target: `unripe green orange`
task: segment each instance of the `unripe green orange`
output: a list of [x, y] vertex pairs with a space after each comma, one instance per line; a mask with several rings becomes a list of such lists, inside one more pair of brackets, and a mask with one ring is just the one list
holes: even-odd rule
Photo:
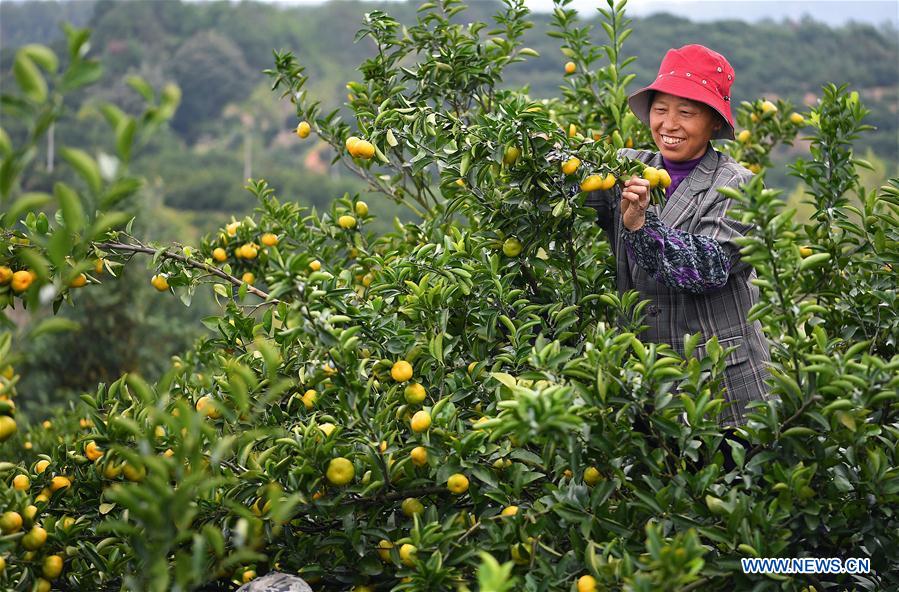
[[401, 505], [401, 509], [404, 515], [411, 518], [411, 517], [424, 511], [424, 506], [418, 499], [411, 497], [404, 500]]
[[593, 486], [597, 484], [602, 479], [602, 475], [597, 468], [592, 466], [585, 469], [583, 475], [584, 482], [589, 486]]
[[504, 254], [509, 257], [517, 257], [521, 253], [523, 246], [521, 242], [515, 237], [508, 237], [504, 242], [502, 248]]
[[422, 403], [426, 397], [426, 390], [420, 383], [413, 383], [404, 388], [404, 395], [405, 401], [409, 404], [416, 405]]

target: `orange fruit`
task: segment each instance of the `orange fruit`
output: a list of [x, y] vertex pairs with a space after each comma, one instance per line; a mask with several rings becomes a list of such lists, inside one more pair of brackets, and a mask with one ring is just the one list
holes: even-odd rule
[[19, 293], [23, 292], [28, 289], [28, 288], [34, 280], [34, 278], [30, 272], [25, 270], [21, 270], [13, 273], [11, 281], [11, 286], [14, 292]]
[[17, 532], [22, 529], [23, 521], [23, 517], [17, 512], [11, 510], [0, 515], [0, 529], [5, 534], [9, 534]]
[[221, 417], [221, 414], [218, 408], [212, 405], [213, 399], [208, 395], [204, 395], [197, 401], [196, 406], [197, 412], [205, 416], [213, 419], [217, 419]]
[[43, 546], [47, 539], [47, 533], [45, 529], [40, 526], [35, 525], [21, 540], [22, 546], [29, 551], [34, 551]]
[[56, 476], [52, 478], [49, 488], [51, 492], [54, 492], [71, 487], [71, 481], [68, 477], [64, 476]]
[[424, 505], [416, 498], [410, 497], [403, 500], [401, 506], [401, 510], [405, 516], [410, 517], [410, 518], [417, 514], [421, 514], [424, 510]]
[[580, 188], [582, 192], [589, 192], [598, 190], [602, 188], [603, 184], [603, 177], [598, 174], [591, 174], [584, 179], [580, 184]]
[[422, 403], [426, 397], [426, 390], [420, 383], [413, 383], [404, 388], [404, 395], [405, 401], [409, 404], [416, 405]]
[[421, 433], [427, 431], [431, 425], [432, 421], [430, 413], [424, 410], [420, 410], [413, 415], [411, 422], [411, 429], [416, 433]]
[[15, 420], [11, 417], [3, 415], [5, 416], [0, 416], [0, 442], [4, 442], [13, 436], [17, 431], [17, 425]]
[[327, 480], [335, 485], [340, 486], [345, 485], [352, 481], [355, 474], [355, 470], [352, 462], [344, 457], [340, 457], [330, 460], [326, 473]]
[[585, 469], [583, 475], [584, 482], [589, 486], [593, 486], [600, 482], [602, 478], [601, 474], [597, 468], [592, 466]]
[[258, 249], [255, 245], [251, 243], [247, 243], [240, 247], [240, 251], [242, 258], [249, 259], [255, 259], [258, 254]]
[[391, 371], [391, 377], [398, 382], [405, 382], [412, 378], [413, 374], [413, 367], [408, 361], [400, 360], [393, 364]]
[[43, 576], [49, 580], [55, 579], [61, 575], [63, 568], [63, 558], [58, 555], [50, 555], [44, 559], [42, 571]]
[[563, 163], [561, 168], [562, 172], [566, 175], [570, 175], [577, 171], [581, 163], [580, 159], [573, 157]]
[[71, 280], [69, 284], [70, 288], [79, 288], [84, 286], [87, 282], [87, 278], [84, 273], [80, 273], [80, 274]]
[[311, 127], [309, 123], [305, 121], [301, 121], [298, 125], [296, 129], [296, 135], [299, 137], [304, 139], [310, 135], [311, 131]]
[[615, 184], [617, 180], [614, 174], [608, 173], [603, 179], [600, 188], [602, 190], [608, 190], [612, 188]]
[[90, 441], [85, 444], [84, 451], [85, 455], [90, 461], [95, 461], [103, 456], [103, 451], [97, 445], [94, 441]]
[[154, 288], [161, 292], [168, 291], [169, 287], [166, 276], [163, 274], [157, 274], [152, 277], [151, 282]]
[[387, 540], [381, 540], [378, 544], [378, 554], [382, 561], [386, 562], [390, 560], [390, 550], [394, 547], [393, 543]]
[[19, 474], [14, 477], [12, 481], [12, 485], [14, 489], [19, 491], [23, 491], [27, 490], [30, 486], [30, 481], [27, 475]]
[[584, 575], [579, 578], [577, 582], [577, 592], [596, 592], [596, 579], [589, 575]]
[[448, 490], [452, 493], [458, 495], [464, 494], [469, 489], [469, 480], [465, 475], [458, 473], [452, 475], [448, 478], [447, 485]]
[[419, 467], [427, 465], [428, 461], [428, 454], [427, 449], [422, 446], [417, 446], [411, 451], [410, 456], [413, 463], [414, 464]]
[[403, 563], [408, 566], [414, 565], [414, 561], [417, 549], [414, 545], [407, 543], [401, 546], [399, 552], [400, 558]]
[[374, 145], [367, 141], [368, 140], [359, 139], [349, 148], [350, 154], [354, 157], [360, 158], [364, 160], [370, 160], [375, 153]]
[[508, 146], [505, 150], [503, 156], [503, 163], [510, 166], [514, 164], [518, 159], [521, 153], [521, 151], [518, 147], [514, 146]]
[[314, 406], [315, 402], [317, 399], [317, 391], [313, 389], [309, 389], [304, 393], [302, 397], [302, 401], [304, 405], [307, 410], [311, 410]]
[[566, 74], [573, 74], [576, 70], [576, 65], [573, 61], [569, 61], [565, 63], [564, 69]]
[[140, 482], [145, 478], [146, 474], [146, 470], [143, 466], [139, 467], [135, 467], [131, 465], [126, 463], [122, 468], [122, 472], [127, 480], [134, 482]]

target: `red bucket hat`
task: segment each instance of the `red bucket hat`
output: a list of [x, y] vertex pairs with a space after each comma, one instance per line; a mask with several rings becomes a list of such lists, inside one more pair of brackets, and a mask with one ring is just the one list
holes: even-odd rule
[[730, 90], [735, 76], [733, 68], [722, 55], [701, 45], [694, 44], [668, 50], [662, 61], [656, 80], [650, 85], [628, 96], [628, 104], [636, 116], [648, 126], [650, 102], [652, 91], [659, 91], [704, 103], [720, 114], [726, 123], [712, 135], [712, 139], [734, 139], [734, 124], [731, 112], [731, 99]]

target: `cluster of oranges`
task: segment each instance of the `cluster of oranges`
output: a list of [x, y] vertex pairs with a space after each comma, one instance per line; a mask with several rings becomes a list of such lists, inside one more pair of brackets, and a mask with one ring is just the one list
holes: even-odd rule
[[[19, 295], [27, 291], [34, 283], [38, 278], [37, 273], [33, 270], [25, 268], [14, 271], [12, 268], [6, 265], [0, 265], [0, 286], [9, 286], [14, 295]], [[88, 276], [84, 273], [79, 273], [68, 280], [68, 287], [74, 289], [84, 287], [88, 282]], [[95, 260], [94, 271], [98, 274], [103, 273], [105, 262], [103, 258]]]
[[[51, 495], [68, 490], [72, 485], [71, 479], [63, 475], [54, 475], [32, 500], [29, 495], [32, 485], [32, 478], [44, 480], [42, 476], [50, 465], [50, 461], [43, 459], [34, 464], [33, 475], [21, 473], [15, 475], [12, 479], [10, 485], [17, 494], [0, 516], [0, 530], [4, 536], [21, 534], [18, 543], [22, 551], [15, 559], [30, 564], [35, 575], [33, 590], [48, 592], [52, 587], [52, 581], [60, 577], [64, 568], [64, 557], [59, 554], [45, 552], [49, 535], [42, 522], [51, 517], [44, 514]], [[64, 516], [54, 522], [56, 530], [66, 531], [73, 526], [76, 521], [70, 516]], [[0, 572], [6, 569], [7, 557], [0, 557]]]
[[0, 286], [8, 284], [14, 293], [20, 294], [26, 291], [37, 278], [36, 274], [33, 270], [23, 269], [14, 272], [10, 267], [4, 266], [0, 266]]
[[4, 442], [13, 436], [18, 430], [17, 424], [13, 416], [15, 412], [15, 404], [11, 397], [15, 394], [13, 378], [15, 377], [15, 372], [12, 366], [6, 366], [0, 373], [0, 442]]
[[[281, 239], [277, 234], [270, 232], [264, 232], [258, 238], [258, 243], [253, 240], [239, 244], [234, 248], [233, 253], [235, 260], [253, 261], [257, 259], [263, 247], [274, 247], [278, 245]], [[221, 235], [220, 241], [226, 245], [229, 237], [235, 237], [240, 227], [240, 222], [235, 221], [226, 225], [225, 233]], [[227, 261], [229, 257], [228, 252], [224, 246], [217, 246], [212, 251], [211, 255], [214, 262], [223, 263]], [[255, 284], [255, 274], [248, 270], [242, 274], [241, 280], [250, 285]]]

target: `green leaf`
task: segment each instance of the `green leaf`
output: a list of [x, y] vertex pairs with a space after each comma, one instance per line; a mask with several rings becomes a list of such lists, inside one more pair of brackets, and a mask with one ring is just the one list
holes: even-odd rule
[[482, 592], [506, 592], [514, 589], [517, 585], [517, 578], [512, 577], [512, 571], [514, 564], [510, 561], [501, 565], [487, 552], [482, 551], [479, 553], [482, 563], [478, 570], [478, 589]]
[[92, 31], [86, 28], [82, 29], [74, 27], [67, 23], [63, 23], [63, 28], [66, 35], [70, 61], [75, 62], [85, 53], [84, 49]]
[[60, 149], [60, 156], [68, 162], [85, 181], [92, 192], [96, 193], [100, 190], [102, 181], [98, 164], [90, 155], [80, 149], [64, 147]]
[[102, 76], [103, 70], [102, 66], [97, 62], [92, 60], [90, 61], [78, 62], [68, 69], [63, 76], [60, 84], [61, 90], [68, 91], [76, 89], [90, 84], [96, 81]]
[[129, 116], [122, 111], [119, 107], [111, 103], [105, 103], [97, 107], [108, 123], [114, 130], [118, 127], [122, 120]]
[[55, 267], [62, 268], [65, 264], [66, 257], [71, 253], [73, 242], [73, 234], [65, 227], [55, 228], [47, 244], [47, 254]]
[[148, 103], [152, 103], [154, 101], [155, 95], [153, 88], [148, 82], [141, 77], [133, 74], [126, 79], [126, 83], [143, 97]]
[[16, 56], [13, 66], [15, 78], [23, 93], [31, 100], [37, 103], [42, 103], [46, 100], [48, 91], [46, 81], [31, 58], [21, 51]]
[[130, 215], [124, 212], [108, 212], [103, 214], [93, 225], [88, 233], [88, 237], [92, 240], [97, 240], [101, 238], [104, 233], [111, 229], [125, 225], [131, 219]]
[[510, 388], [515, 388], [517, 384], [515, 377], [509, 374], [500, 372], [491, 372], [491, 376], [506, 386]]
[[12, 144], [10, 139], [6, 131], [0, 126], [0, 157], [7, 158], [12, 152]]
[[13, 226], [25, 212], [36, 210], [50, 202], [52, 198], [49, 194], [34, 192], [24, 194], [20, 197], [11, 205], [4, 218], [6, 225]]
[[117, 126], [115, 131], [116, 139], [116, 148], [121, 159], [126, 162], [130, 161], [130, 157], [136, 126], [135, 119], [127, 115], [126, 118], [122, 119]]
[[80, 324], [73, 320], [61, 317], [51, 317], [41, 321], [31, 333], [30, 337], [33, 339], [41, 335], [54, 333], [58, 333], [70, 331], [76, 331], [80, 329]]
[[820, 267], [830, 260], [831, 256], [829, 253], [817, 253], [804, 258], [801, 262], [799, 267], [800, 271], [804, 271]]
[[55, 53], [49, 48], [43, 45], [37, 44], [29, 44], [22, 47], [19, 51], [25, 54], [34, 62], [40, 66], [49, 73], [53, 73], [57, 70], [59, 61]]
[[54, 194], [60, 205], [63, 219], [67, 228], [74, 233], [78, 232], [84, 227], [85, 219], [84, 212], [78, 194], [66, 184], [58, 181], [54, 186]]

